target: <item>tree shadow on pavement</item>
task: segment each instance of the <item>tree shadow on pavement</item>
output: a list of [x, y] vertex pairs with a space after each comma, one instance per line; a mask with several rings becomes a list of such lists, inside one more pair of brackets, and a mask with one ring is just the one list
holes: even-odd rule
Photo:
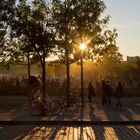
[[[130, 111], [130, 107], [124, 106], [123, 107], [119, 109], [120, 108], [109, 107], [108, 109], [108, 106], [103, 108], [105, 114], [109, 122], [110, 121], [134, 121], [133, 114], [134, 116], [133, 112]], [[112, 128], [110, 127], [108, 131], [112, 131], [113, 134], [114, 132], [114, 137], [118, 139], [126, 140], [130, 139], [131, 140], [136, 139], [134, 140], [140, 139], [140, 130], [135, 126], [134, 126], [118, 125], [116, 126], [112, 126]], [[133, 108], [132, 110], [134, 111]]]
[[121, 139], [124, 140], [128, 140], [128, 139], [132, 140], [136, 140], [140, 139], [140, 130], [137, 130], [135, 126], [128, 126], [120, 125], [122, 126], [118, 125], [120, 126], [114, 126], [112, 127], [116, 135], [119, 140]]
[[[104, 140], [105, 140], [104, 130], [105, 132], [105, 130], [103, 126], [92, 126], [92, 129], [95, 136], [95, 139], [99, 140], [97, 139]], [[96, 116], [94, 111], [93, 108], [90, 108], [89, 114], [90, 120], [91, 121], [98, 121], [96, 120], [101, 121], [99, 117], [98, 119], [97, 116]]]
[[128, 108], [131, 108], [134, 112], [135, 113], [139, 115], [140, 115], [140, 109], [139, 111], [140, 106], [140, 102], [139, 104], [135, 103], [137, 104], [132, 104], [134, 105]]
[[19, 140], [23, 139], [28, 133], [29, 132], [35, 127], [33, 126], [28, 126], [30, 125], [26, 126], [21, 125], [23, 126], [21, 126], [17, 125], [19, 126], [9, 125], [11, 126], [6, 125], [4, 126], [0, 126], [0, 140], [13, 140], [11, 139]]

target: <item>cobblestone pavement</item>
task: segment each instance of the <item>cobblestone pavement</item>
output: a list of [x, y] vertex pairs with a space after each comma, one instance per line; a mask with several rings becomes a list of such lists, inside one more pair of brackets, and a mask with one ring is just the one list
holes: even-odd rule
[[59, 127], [51, 126], [47, 127], [43, 126], [25, 126], [21, 125], [23, 126], [0, 126], [0, 140], [140, 140], [140, 126], [117, 126], [109, 127], [97, 126], [85, 127], [87, 126], [79, 127]]

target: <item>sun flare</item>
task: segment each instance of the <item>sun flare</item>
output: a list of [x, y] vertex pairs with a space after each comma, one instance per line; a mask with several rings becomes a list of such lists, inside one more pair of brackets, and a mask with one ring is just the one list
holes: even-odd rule
[[81, 43], [83, 44], [80, 44], [80, 49], [83, 50], [86, 48], [86, 44], [85, 43]]

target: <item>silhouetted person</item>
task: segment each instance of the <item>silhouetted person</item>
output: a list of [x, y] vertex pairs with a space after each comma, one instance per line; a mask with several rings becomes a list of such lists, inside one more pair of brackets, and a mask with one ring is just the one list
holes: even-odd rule
[[107, 102], [110, 107], [111, 104], [111, 99], [112, 91], [112, 87], [109, 81], [106, 81], [106, 86], [107, 98]]
[[[29, 93], [28, 97], [30, 102], [33, 102], [31, 101], [35, 99], [33, 98], [35, 98], [38, 93], [38, 89], [42, 88], [41, 87], [41, 83], [39, 79], [35, 76], [30, 76], [29, 79]], [[36, 93], [37, 90], [37, 94]]]
[[101, 92], [102, 96], [101, 94], [102, 98], [101, 96], [102, 100], [102, 105], [104, 106], [107, 102], [106, 98], [107, 96], [107, 88], [105, 80], [102, 80], [101, 84], [102, 94]]
[[[37, 100], [38, 97], [44, 97], [42, 96], [41, 85], [42, 87], [41, 83], [40, 79], [39, 79], [35, 76], [30, 76], [29, 79], [29, 96], [28, 96], [30, 104], [33, 106], [34, 106], [38, 103]], [[44, 115], [45, 115], [45, 111], [44, 106], [40, 104], [39, 106], [41, 109], [41, 113], [39, 114]]]
[[88, 89], [88, 99], [91, 104], [92, 100], [92, 97], [96, 96], [95, 95], [94, 87], [93, 86], [91, 82], [89, 82]]
[[121, 101], [120, 100], [122, 97], [123, 88], [121, 82], [118, 82], [118, 83], [115, 90], [115, 94], [117, 101], [116, 107], [122, 107]]

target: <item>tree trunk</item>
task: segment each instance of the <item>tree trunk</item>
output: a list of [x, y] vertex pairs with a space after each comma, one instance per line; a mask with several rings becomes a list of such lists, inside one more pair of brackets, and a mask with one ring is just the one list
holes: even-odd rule
[[[45, 67], [46, 69], [45, 65], [46, 67], [45, 59], [45, 55], [46, 57], [45, 52], [43, 49], [43, 54], [41, 63], [42, 67], [42, 90], [43, 98], [47, 97], [46, 96], [46, 72]], [[45, 110], [44, 106], [42, 106], [41, 113], [41, 115], [45, 115]]]
[[81, 96], [82, 106], [84, 102], [84, 91], [83, 78], [83, 58], [81, 56], [81, 63], [80, 61], [81, 65]]
[[45, 67], [46, 69], [45, 65], [46, 67], [45, 58], [45, 52], [43, 52], [43, 56], [42, 61], [43, 59], [42, 64], [42, 88], [44, 99], [46, 96], [45, 92], [46, 94], [46, 72]]
[[[67, 107], [71, 106], [70, 105], [70, 70], [69, 57], [69, 53], [68, 46], [67, 41], [68, 43], [67, 30], [68, 25], [67, 20], [68, 12], [66, 12], [65, 17], [65, 43], [66, 47], [65, 51], [66, 59], [66, 70], [67, 82], [66, 93], [66, 97]], [[69, 0], [65, 0], [65, 8], [69, 7]]]
[[70, 66], [68, 57], [68, 53], [67, 56], [66, 70], [67, 82], [66, 93], [67, 105], [69, 108], [70, 104]]
[[27, 57], [28, 65], [27, 63], [28, 69], [28, 80], [29, 78], [31, 73], [30, 72], [30, 60], [29, 55], [30, 57], [30, 52], [27, 53]]

